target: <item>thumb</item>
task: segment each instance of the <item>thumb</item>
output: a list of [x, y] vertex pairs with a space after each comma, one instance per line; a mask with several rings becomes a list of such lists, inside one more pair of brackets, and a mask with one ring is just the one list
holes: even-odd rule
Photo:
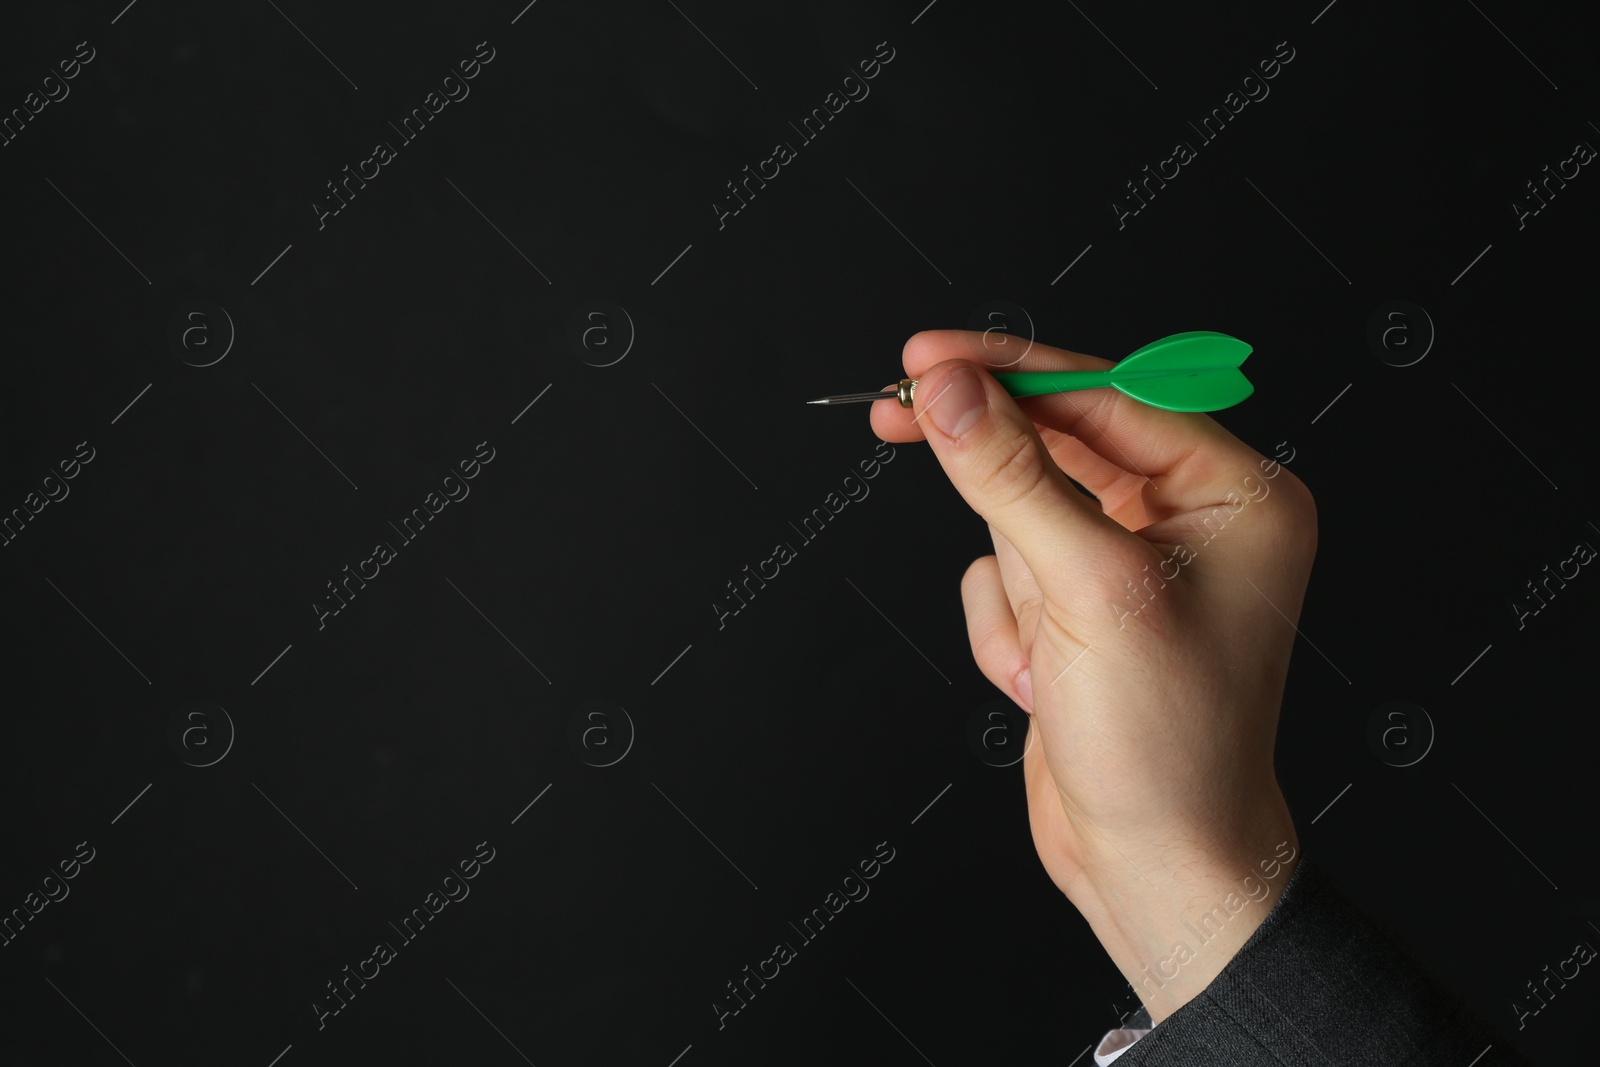
[[965, 359], [937, 363], [918, 379], [913, 400], [924, 434], [952, 483], [972, 509], [1012, 542], [1035, 577], [1042, 592], [1060, 604], [1071, 604], [1089, 590], [1139, 570], [1153, 552], [1148, 544], [1105, 515], [1098, 503], [1079, 492], [1059, 469], [1040, 438], [1033, 422], [992, 375]]

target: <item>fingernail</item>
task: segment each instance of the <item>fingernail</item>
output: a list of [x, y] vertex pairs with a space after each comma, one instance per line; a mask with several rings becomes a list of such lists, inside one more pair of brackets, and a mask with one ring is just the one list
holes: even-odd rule
[[1017, 690], [1025, 709], [1031, 714], [1034, 706], [1034, 696], [1031, 678], [1031, 667], [1027, 667], [1017, 676], [1016, 683]]
[[971, 428], [987, 409], [987, 394], [982, 382], [971, 367], [961, 367], [947, 376], [943, 387], [925, 411], [932, 422], [948, 436], [958, 437]]

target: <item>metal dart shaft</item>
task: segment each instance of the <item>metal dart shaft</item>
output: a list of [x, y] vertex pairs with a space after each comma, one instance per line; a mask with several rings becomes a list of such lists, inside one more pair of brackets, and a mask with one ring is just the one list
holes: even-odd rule
[[902, 407], [911, 408], [917, 379], [902, 379], [893, 390], [883, 391], [854, 393], [820, 398], [805, 402], [809, 404], [822, 404], [826, 405], [875, 401], [885, 399], [897, 399]]

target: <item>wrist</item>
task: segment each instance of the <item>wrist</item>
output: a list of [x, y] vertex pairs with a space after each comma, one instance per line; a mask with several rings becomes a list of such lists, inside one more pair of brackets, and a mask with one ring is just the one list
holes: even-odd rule
[[1247, 825], [1219, 840], [1191, 832], [1175, 832], [1161, 843], [1112, 842], [1101, 836], [1094, 843], [1099, 858], [1084, 864], [1082, 876], [1067, 895], [1089, 923], [1095, 935], [1157, 1023], [1203, 991], [1259, 927], [1279, 899], [1300, 857], [1299, 842], [1285, 803], [1275, 784], [1268, 802], [1256, 808]]

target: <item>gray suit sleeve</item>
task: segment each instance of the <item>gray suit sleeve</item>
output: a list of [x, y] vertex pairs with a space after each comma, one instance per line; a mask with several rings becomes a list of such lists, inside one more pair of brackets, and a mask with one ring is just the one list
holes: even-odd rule
[[1268, 917], [1209, 986], [1118, 1057], [1114, 1067], [1195, 1067], [1201, 1065], [1256, 1067], [1403, 1064], [1407, 1067], [1505, 1067], [1530, 1063], [1333, 886], [1325, 874], [1304, 855]]

